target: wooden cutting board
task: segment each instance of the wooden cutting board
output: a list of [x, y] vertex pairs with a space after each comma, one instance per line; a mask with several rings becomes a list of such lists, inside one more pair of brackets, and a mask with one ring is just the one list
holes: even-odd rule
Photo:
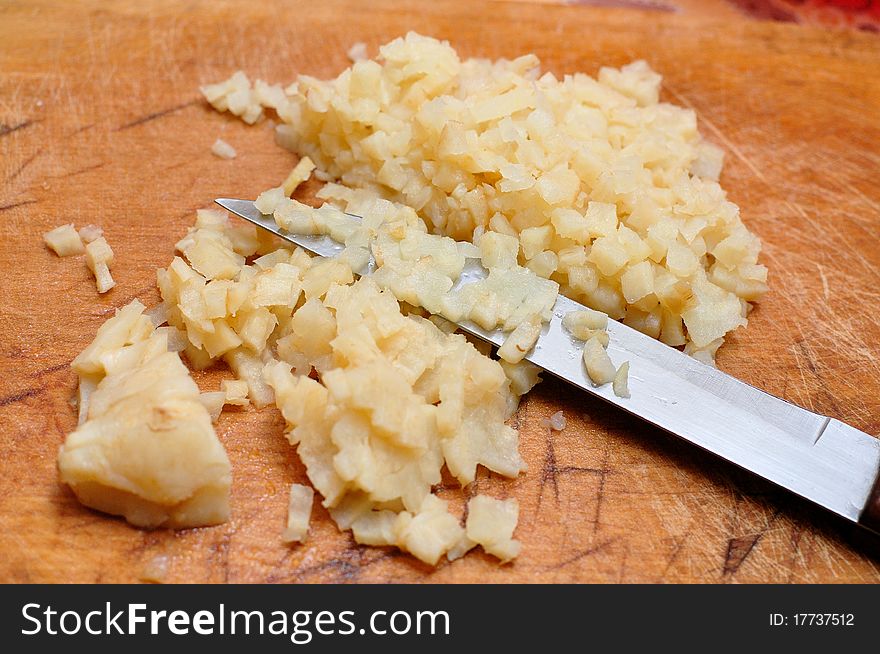
[[[292, 548], [280, 544], [289, 483], [305, 481], [304, 469], [282, 435], [282, 420], [274, 409], [224, 414], [217, 429], [235, 467], [231, 522], [220, 527], [185, 531], [141, 531], [83, 508], [57, 480], [55, 452], [76, 421], [69, 401], [76, 385], [69, 364], [109, 314], [135, 297], [155, 303], [155, 269], [170, 262], [174, 243], [193, 221], [194, 211], [218, 196], [251, 197], [284, 177], [296, 158], [274, 145], [269, 123], [249, 127], [209, 109], [198, 95], [198, 84], [223, 79], [238, 68], [271, 81], [290, 81], [296, 73], [330, 76], [346, 67], [345, 51], [358, 39], [374, 47], [411, 29], [450, 40], [464, 56], [500, 57], [535, 52], [554, 73], [587, 71], [643, 58], [664, 75], [664, 98], [696, 109], [702, 131], [728, 152], [722, 182], [764, 244], [763, 260], [771, 269], [771, 292], [718, 356], [721, 369], [775, 394], [875, 434], [880, 430], [880, 189], [876, 183], [880, 148], [880, 39], [874, 35], [732, 19], [714, 22], [688, 13], [498, 2], [189, 2], [75, 2], [0, 3], [0, 325], [0, 453], [0, 581], [134, 582], [159, 561], [168, 561], [167, 581], [636, 582], [865, 582], [880, 580], [876, 542], [787, 494], [553, 380], [547, 380], [524, 402], [516, 418], [529, 471], [514, 482], [482, 474], [475, 484], [478, 491], [519, 498], [522, 556], [503, 568], [479, 551], [435, 570], [395, 551], [358, 547], [316, 506], [309, 542]], [[116, 289], [99, 297], [81, 258], [58, 259], [42, 245], [41, 233], [64, 222], [101, 224], [117, 256]], [[569, 421], [565, 431], [551, 436], [539, 421], [561, 408]], [[213, 157], [209, 147], [221, 135], [239, 151], [234, 162]], [[196, 376], [203, 389], [214, 390], [225, 370]], [[449, 483], [446, 496], [461, 496]]]

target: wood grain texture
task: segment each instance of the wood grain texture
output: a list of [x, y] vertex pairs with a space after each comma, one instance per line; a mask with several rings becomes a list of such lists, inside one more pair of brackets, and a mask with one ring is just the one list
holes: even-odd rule
[[[76, 421], [68, 402], [76, 384], [69, 363], [113, 310], [135, 298], [155, 302], [155, 269], [170, 262], [173, 244], [192, 222], [194, 210], [219, 196], [251, 197], [286, 174], [296, 159], [275, 146], [268, 123], [250, 128], [208, 109], [197, 93], [198, 84], [224, 78], [238, 67], [267, 80], [288, 81], [298, 72], [328, 77], [347, 65], [344, 52], [357, 40], [374, 47], [410, 29], [451, 40], [462, 54], [496, 57], [535, 51], [553, 73], [588, 71], [645, 57], [665, 77], [664, 98], [696, 109], [703, 132], [728, 152], [723, 182], [750, 227], [763, 238], [772, 291], [719, 355], [719, 367], [776, 395], [851, 423], [872, 435], [880, 432], [880, 193], [876, 180], [880, 148], [880, 38], [733, 19], [718, 23], [668, 12], [494, 2], [188, 2], [5, 2], [0, 3], [0, 314], [0, 366], [0, 581], [136, 581], [155, 556], [169, 557], [168, 581], [640, 582], [880, 582], [876, 543], [794, 498], [551, 379], [529, 396], [516, 417], [529, 471], [514, 482], [481, 475], [472, 489], [520, 499], [522, 556], [503, 568], [479, 552], [433, 570], [395, 551], [358, 547], [316, 507], [311, 538], [304, 546], [289, 548], [280, 543], [289, 483], [305, 481], [304, 470], [282, 436], [282, 421], [275, 409], [224, 414], [217, 429], [234, 465], [233, 519], [222, 527], [177, 532], [143, 532], [83, 508], [57, 480], [55, 452]], [[101, 224], [117, 255], [116, 288], [100, 298], [81, 258], [58, 259], [42, 245], [41, 233], [64, 222]], [[540, 418], [564, 409], [569, 427], [553, 436], [540, 426]], [[212, 157], [209, 147], [220, 136], [240, 152], [233, 162]], [[196, 375], [203, 388], [214, 390], [225, 371]], [[461, 500], [452, 483], [443, 493]]]

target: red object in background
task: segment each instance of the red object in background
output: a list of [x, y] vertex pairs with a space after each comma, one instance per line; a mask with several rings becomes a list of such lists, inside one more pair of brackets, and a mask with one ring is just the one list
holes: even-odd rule
[[759, 18], [797, 22], [832, 27], [847, 27], [876, 32], [880, 32], [880, 0], [729, 0], [750, 15]]

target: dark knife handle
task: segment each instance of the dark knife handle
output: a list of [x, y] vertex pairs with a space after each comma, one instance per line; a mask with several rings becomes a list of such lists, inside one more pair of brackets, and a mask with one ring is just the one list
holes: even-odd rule
[[859, 521], [863, 526], [879, 534], [880, 534], [880, 472], [879, 472], [861, 515]]

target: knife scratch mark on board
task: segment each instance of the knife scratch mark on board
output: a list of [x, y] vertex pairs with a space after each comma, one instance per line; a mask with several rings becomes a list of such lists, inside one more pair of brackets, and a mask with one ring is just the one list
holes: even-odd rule
[[601, 509], [604, 495], [606, 476], [610, 473], [609, 464], [610, 446], [606, 437], [602, 463], [600, 469], [598, 486], [596, 498], [596, 506], [593, 521], [593, 533], [596, 534], [599, 528]]
[[103, 168], [106, 164], [106, 162], [102, 162], [100, 163], [86, 166], [70, 172], [47, 176], [48, 179], [56, 179], [73, 177]]
[[539, 485], [539, 491], [537, 505], [539, 510], [544, 494], [545, 487], [548, 483], [552, 483], [555, 501], [558, 506], [559, 502], [558, 466], [554, 446], [552, 432], [549, 427], [545, 429], [546, 433], [546, 444], [545, 455]]
[[[777, 508], [767, 520], [763, 527], [756, 533], [751, 534], [744, 536], [729, 538], [725, 556], [722, 573], [722, 577], [729, 577], [734, 575], [754, 550], [773, 524], [782, 514], [782, 508]], [[741, 496], [740, 499], [745, 499], [745, 496]]]
[[8, 395], [0, 398], [0, 407], [9, 405], [46, 392], [46, 388], [33, 388]]
[[[388, 551], [371, 552], [361, 546], [357, 546], [352, 544], [352, 546], [342, 550], [336, 556], [309, 566], [290, 570], [288, 574], [284, 574], [280, 571], [269, 578], [269, 583], [289, 581], [289, 580], [302, 581], [311, 577], [319, 576], [326, 572], [333, 574], [335, 579], [348, 582], [357, 581], [362, 571], [382, 561], [403, 556], [400, 552], [392, 550]], [[289, 558], [289, 553], [283, 557], [283, 562]]]
[[71, 137], [81, 133], [89, 130], [95, 127], [96, 123], [90, 123], [77, 128], [67, 136]]
[[11, 181], [18, 177], [38, 156], [42, 154], [43, 150], [39, 149], [32, 155], [28, 158], [11, 174], [7, 177], [7, 181]]
[[763, 532], [757, 534], [729, 539], [723, 567], [723, 575], [730, 575], [736, 572], [754, 548], [762, 536]]
[[36, 378], [59, 371], [69, 367], [70, 362], [65, 362], [63, 363], [57, 364], [37, 371], [30, 374], [30, 376]]
[[117, 128], [116, 131], [121, 131], [132, 128], [179, 111], [183, 109], [197, 104], [200, 101], [196, 99], [169, 108], [148, 114], [123, 125]]
[[539, 481], [539, 488], [536, 509], [540, 509], [547, 483], [552, 484], [555, 502], [558, 506], [560, 501], [559, 478], [564, 475], [573, 474], [594, 474], [602, 476], [606, 472], [599, 468], [574, 465], [560, 466], [556, 456], [552, 430], [548, 429], [543, 467]]
[[0, 205], [0, 211], [4, 211], [23, 206], [37, 203], [39, 201], [35, 199], [26, 200], [3, 205]]
[[39, 122], [38, 120], [32, 120], [28, 119], [14, 125], [0, 124], [0, 137], [8, 135], [33, 125]]
[[610, 545], [618, 541], [618, 537], [606, 539], [597, 545], [589, 547], [581, 551], [576, 553], [570, 557], [548, 566], [548, 569], [557, 570], [577, 562], [585, 558], [598, 553], [604, 550]]
[[[815, 409], [813, 399], [811, 394], [804, 394], [803, 389], [810, 388], [805, 372], [805, 366], [802, 362], [802, 355], [806, 357], [800, 344], [804, 341], [800, 341], [795, 343], [791, 350], [795, 358], [795, 362], [802, 380], [802, 384], [798, 391], [798, 403], [809, 408], [813, 412]], [[811, 372], [815, 375], [815, 371], [812, 367], [812, 363], [807, 357], [806, 367], [811, 368]]]
[[557, 467], [557, 473], [560, 474], [577, 473], [598, 474], [602, 474], [602, 470], [597, 468], [592, 468], [588, 467], [578, 466], [570, 465], [572, 466], [567, 466]]
[[840, 408], [837, 397], [829, 391], [824, 381], [825, 377], [824, 371], [828, 368], [815, 353], [813, 344], [809, 344], [806, 340], [802, 340], [796, 343], [797, 348], [806, 360], [808, 367], [810, 371], [818, 382], [817, 394], [820, 399], [820, 403], [819, 410], [825, 413], [836, 416], [842, 416], [846, 414]]

